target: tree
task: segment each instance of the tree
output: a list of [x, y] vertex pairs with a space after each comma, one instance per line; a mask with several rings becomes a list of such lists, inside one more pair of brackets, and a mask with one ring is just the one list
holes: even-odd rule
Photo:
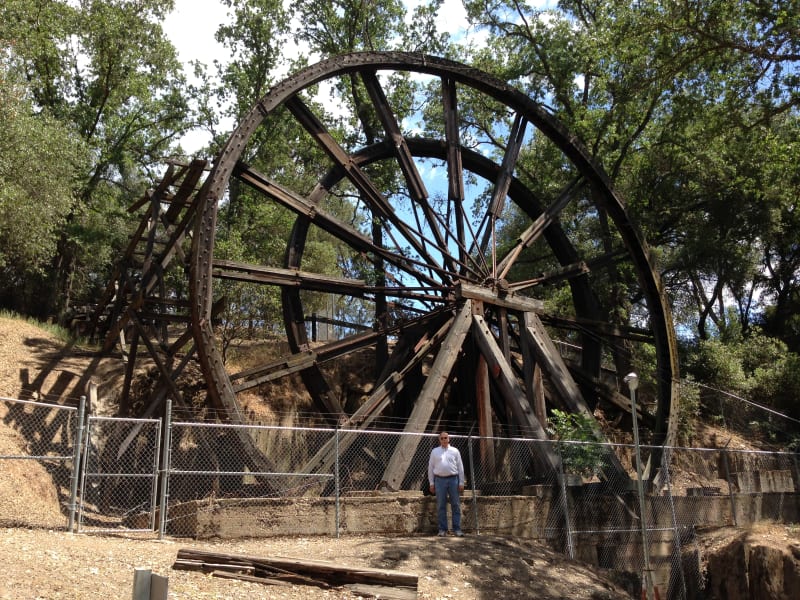
[[0, 38], [14, 55], [14, 67], [27, 80], [35, 109], [70, 127], [90, 151], [91, 163], [76, 183], [75, 193], [60, 234], [58, 249], [47, 275], [36, 280], [38, 304], [28, 309], [39, 316], [64, 313], [76, 299], [91, 297], [92, 286], [103, 282], [115, 250], [125, 241], [128, 225], [123, 208], [151, 182], [163, 159], [176, 151], [177, 138], [192, 122], [188, 101], [189, 93], [176, 52], [163, 33], [160, 22], [173, 5], [172, 0], [84, 0], [80, 3], [44, 0], [8, 0], [0, 10]]
[[4, 124], [0, 130], [0, 212], [3, 216], [0, 226], [0, 303], [21, 312], [34, 300], [27, 282], [43, 275], [56, 249], [61, 229], [65, 222], [74, 198], [76, 180], [88, 164], [88, 156], [81, 141], [73, 131], [49, 115], [35, 113], [28, 90], [9, 68], [8, 61], [4, 59], [0, 65], [0, 120]]
[[[769, 185], [769, 174], [784, 163], [778, 145], [795, 157], [794, 147], [769, 141], [786, 138], [795, 120], [799, 99], [796, 63], [800, 46], [799, 10], [769, 2], [690, 2], [686, 3], [565, 1], [547, 12], [514, 1], [466, 1], [472, 24], [493, 34], [484, 50], [477, 55], [480, 64], [522, 87], [532, 97], [547, 105], [585, 142], [593, 156], [604, 165], [645, 232], [674, 297], [682, 301], [678, 315], [693, 322], [700, 336], [709, 336], [708, 322], [723, 331], [730, 315], [726, 307], [732, 298], [744, 327], [755, 316], [759, 297], [766, 289], [789, 290], [792, 284], [765, 281], [781, 271], [785, 283], [792, 279], [791, 248], [775, 239], [779, 247], [765, 255], [778, 213], [786, 216], [786, 197]], [[557, 174], [559, 165], [543, 166], [543, 157], [532, 145], [519, 162], [546, 185], [549, 171]], [[624, 273], [619, 272], [608, 289], [607, 307], [624, 306]], [[488, 131], [489, 112], [476, 113], [477, 130]], [[592, 239], [607, 240], [601, 213]], [[586, 226], [585, 214], [564, 213], [564, 222], [574, 215]], [[780, 269], [763, 268], [768, 262], [783, 263]], [[502, 136], [488, 142], [502, 144]]]

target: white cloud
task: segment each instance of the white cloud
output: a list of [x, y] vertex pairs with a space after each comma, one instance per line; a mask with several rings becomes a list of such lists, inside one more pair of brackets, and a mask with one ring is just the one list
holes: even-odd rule
[[175, 8], [166, 18], [163, 25], [166, 34], [175, 46], [178, 52], [180, 60], [185, 63], [196, 60], [210, 66], [215, 58], [224, 62], [227, 50], [215, 40], [215, 34], [218, 27], [223, 23], [228, 21], [228, 8], [218, 0], [175, 0]]

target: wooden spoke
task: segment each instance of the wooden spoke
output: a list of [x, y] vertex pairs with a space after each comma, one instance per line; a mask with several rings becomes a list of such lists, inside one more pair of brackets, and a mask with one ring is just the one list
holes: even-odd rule
[[[488, 209], [486, 213], [485, 226], [479, 249], [485, 256], [490, 239], [494, 241], [496, 221], [502, 212], [511, 182], [514, 170], [524, 138], [526, 126], [526, 121], [521, 115], [517, 114], [510, 131], [507, 145], [499, 175], [496, 181]], [[492, 272], [497, 272], [494, 265]], [[491, 254], [494, 255], [494, 247]]]
[[431, 278], [420, 271], [414, 266], [425, 264], [395, 253], [376, 245], [366, 236], [322, 210], [306, 199], [270, 180], [253, 169], [242, 165], [237, 173], [243, 181], [275, 200], [285, 207], [300, 215], [304, 216], [324, 230], [345, 242], [357, 250], [371, 253], [404, 271], [419, 281], [434, 286], [438, 286], [440, 282]]
[[312, 112], [299, 97], [295, 96], [286, 102], [287, 107], [301, 124], [315, 139], [335, 164], [344, 170], [346, 176], [350, 181], [362, 194], [363, 198], [377, 215], [393, 224], [397, 229], [403, 233], [406, 239], [417, 252], [429, 263], [434, 264], [435, 260], [427, 251], [418, 238], [396, 214], [392, 206], [364, 171], [353, 161], [351, 156], [339, 145]]
[[580, 262], [562, 267], [542, 274], [538, 277], [522, 281], [518, 281], [508, 285], [510, 291], [519, 292], [527, 288], [542, 285], [552, 284], [583, 275], [587, 274], [591, 271], [585, 261]]
[[[166, 295], [162, 273], [174, 263], [191, 275], [188, 319], [211, 405], [234, 421], [245, 419], [238, 397], [258, 403], [261, 385], [296, 386], [299, 379], [325, 422], [356, 428], [340, 436], [340, 449], [361, 456], [358, 487], [417, 488], [424, 483], [413, 466], [419, 461], [421, 436], [445, 425], [462, 434], [477, 424], [480, 435], [522, 435], [539, 442], [527, 461], [512, 467], [519, 480], [545, 479], [562, 466], [551, 449], [544, 423], [553, 407], [589, 416], [597, 407], [616, 416], [631, 410], [620, 390], [620, 375], [655, 356], [653, 369], [639, 375], [656, 410], [641, 413], [655, 444], [649, 460], [659, 460], [659, 444], [670, 444], [675, 431], [677, 348], [666, 298], [645, 244], [608, 179], [588, 151], [550, 112], [511, 86], [473, 68], [439, 58], [410, 53], [362, 52], [328, 59], [289, 76], [258, 101], [226, 143], [195, 197], [180, 190], [175, 168], [160, 193], [168, 207], [156, 225], [169, 233], [162, 253], [158, 236], [145, 223], [137, 234], [136, 249], [148, 244], [145, 278], [122, 270], [108, 298], [123, 289], [130, 303], [119, 302], [114, 340], [133, 310], [139, 319], [155, 320], [161, 311], [151, 298]], [[256, 191], [247, 202], [272, 204], [295, 219], [282, 233], [283, 262], [274, 254], [251, 261], [232, 261], [214, 257], [220, 210], [240, 182]], [[283, 351], [258, 365], [231, 375], [225, 367], [223, 349], [228, 341], [218, 325], [238, 316], [238, 302], [260, 286], [271, 288], [252, 297], [278, 299], [280, 316], [265, 302], [252, 307], [265, 313], [264, 342]], [[529, 184], [537, 170], [523, 150], [529, 139], [556, 161], [569, 182], [545, 203]], [[510, 472], [505, 453], [483, 442], [474, 458], [479, 485]], [[362, 429], [379, 426], [401, 428], [406, 433], [391, 452], [378, 451]], [[352, 90], [336, 107], [335, 130], [316, 103], [318, 90]], [[330, 472], [336, 453], [331, 441], [299, 466], [306, 472]], [[514, 118], [488, 125], [465, 117], [474, 102]], [[276, 146], [299, 162], [274, 167], [275, 157], [262, 148], [277, 135]], [[517, 240], [498, 240], [499, 222], [512, 213]], [[212, 301], [231, 289], [227, 305], [233, 316], [212, 314]], [[604, 461], [608, 479], [626, 477], [616, 455]], [[343, 380], [356, 366], [366, 379], [353, 393]], [[292, 115], [285, 127], [274, 127], [276, 116]], [[502, 138], [508, 141], [493, 153], [484, 149]], [[545, 285], [560, 284], [556, 301]], [[304, 164], [304, 157], [320, 157], [320, 164]], [[257, 457], [255, 441], [247, 449], [248, 456]], [[409, 134], [410, 129], [427, 132], [424, 138]], [[160, 361], [166, 377], [170, 361]], [[191, 257], [185, 253], [191, 233]]]
[[505, 278], [522, 250], [530, 246], [540, 237], [544, 230], [553, 223], [557, 216], [565, 207], [580, 187], [581, 177], [573, 180], [558, 197], [555, 202], [532, 223], [519, 238], [511, 250], [497, 265], [499, 273], [498, 278], [501, 279]]

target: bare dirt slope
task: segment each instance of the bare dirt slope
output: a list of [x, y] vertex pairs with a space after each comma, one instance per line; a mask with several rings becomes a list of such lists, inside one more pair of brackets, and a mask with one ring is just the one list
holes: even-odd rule
[[[572, 561], [544, 547], [499, 537], [471, 536], [463, 538], [409, 537], [276, 538], [240, 541], [197, 542], [183, 539], [158, 540], [131, 535], [65, 534], [66, 517], [46, 470], [36, 461], [0, 460], [0, 562], [4, 567], [0, 576], [0, 599], [63, 599], [128, 598], [131, 594], [134, 568], [144, 567], [169, 578], [169, 599], [300, 599], [356, 597], [348, 591], [296, 585], [274, 586], [215, 578], [195, 572], [171, 570], [178, 549], [188, 547], [255, 556], [277, 556], [332, 561], [342, 565], [381, 568], [416, 574], [419, 578], [419, 599], [468, 599], [511, 598], [619, 600], [630, 597], [609, 581], [609, 573]], [[59, 381], [65, 384], [70, 402], [90, 375], [113, 383], [121, 365], [99, 361], [86, 353], [64, 352], [63, 345], [36, 326], [0, 316], [0, 397], [29, 398], [34, 391], [49, 401], [56, 400], [49, 395]], [[30, 441], [4, 421], [5, 405], [0, 401], [0, 456], [24, 454]]]

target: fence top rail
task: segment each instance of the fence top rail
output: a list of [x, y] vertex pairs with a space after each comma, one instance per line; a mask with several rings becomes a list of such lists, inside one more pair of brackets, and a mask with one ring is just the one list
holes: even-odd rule
[[[706, 452], [722, 452], [734, 454], [747, 454], [766, 455], [770, 456], [779, 455], [800, 458], [800, 452], [795, 452], [784, 450], [769, 450], [725, 448], [714, 448], [670, 446], [662, 446], [664, 450], [671, 450]], [[641, 448], [648, 448], [645, 445]]]
[[337, 428], [313, 427], [289, 426], [261, 425], [253, 424], [216, 423], [202, 422], [193, 422], [181, 421], [170, 423], [173, 428], [179, 427], [196, 428], [223, 429], [242, 429], [267, 430], [304, 431], [308, 431], [322, 433], [335, 433]]
[[[171, 423], [173, 427], [202, 428], [267, 430], [274, 431], [307, 431], [316, 433], [374, 435], [405, 436], [413, 436], [425, 438], [438, 439], [438, 432], [410, 432], [391, 430], [363, 429], [354, 429], [331, 427], [285, 426], [273, 425], [243, 424], [179, 421]], [[617, 443], [597, 441], [567, 440], [543, 440], [521, 437], [485, 437], [466, 434], [450, 433], [451, 442], [455, 440], [467, 441], [492, 440], [497, 442], [512, 443], [563, 445], [595, 445], [610, 448], [635, 448], [633, 443]], [[647, 451], [655, 450], [676, 451], [711, 452], [724, 452], [770, 456], [781, 455], [800, 458], [800, 453], [788, 451], [745, 449], [715, 448], [672, 446], [656, 446], [640, 444], [641, 449]]]
[[124, 422], [142, 424], [157, 424], [161, 422], [161, 419], [155, 418], [142, 418], [120, 417], [101, 416], [95, 415], [91, 415], [89, 418], [90, 421], [119, 422]]
[[25, 400], [0, 396], [0, 401], [4, 402], [24, 404], [27, 405], [32, 405], [44, 408], [76, 412], [78, 409], [77, 407], [51, 403], [29, 400]]

